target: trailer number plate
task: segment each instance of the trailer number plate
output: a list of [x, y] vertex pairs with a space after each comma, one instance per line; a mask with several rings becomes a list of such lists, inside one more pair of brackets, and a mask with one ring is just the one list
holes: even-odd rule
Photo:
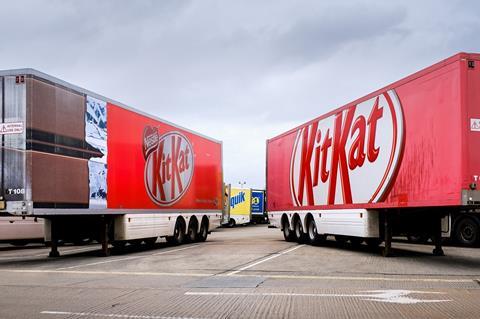
[[480, 119], [472, 118], [470, 120], [470, 130], [473, 131], [480, 131]]
[[0, 201], [0, 210], [4, 210], [6, 208], [5, 201]]

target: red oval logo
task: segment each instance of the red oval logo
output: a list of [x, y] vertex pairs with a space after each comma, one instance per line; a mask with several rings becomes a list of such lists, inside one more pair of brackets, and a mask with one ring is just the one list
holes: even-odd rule
[[389, 191], [391, 183], [396, 175], [403, 151], [404, 139], [404, 125], [403, 114], [400, 102], [394, 90], [390, 90], [364, 102], [349, 107], [331, 116], [317, 120], [298, 130], [291, 158], [290, 177], [290, 187], [293, 201], [296, 206], [305, 206], [377, 202], [383, 201]]
[[176, 131], [167, 133], [159, 137], [156, 128], [147, 127], [144, 131], [144, 154], [146, 158], [144, 175], [145, 181], [145, 186], [148, 194], [152, 201], [161, 206], [170, 206], [177, 202], [186, 192], [191, 182], [194, 169], [194, 159], [192, 146], [187, 137], [181, 133]]

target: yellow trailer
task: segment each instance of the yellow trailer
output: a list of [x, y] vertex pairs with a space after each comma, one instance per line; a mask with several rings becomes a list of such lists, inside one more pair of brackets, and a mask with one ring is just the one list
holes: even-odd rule
[[231, 226], [246, 224], [251, 221], [251, 189], [236, 188], [230, 187], [229, 190], [229, 214], [228, 225]]

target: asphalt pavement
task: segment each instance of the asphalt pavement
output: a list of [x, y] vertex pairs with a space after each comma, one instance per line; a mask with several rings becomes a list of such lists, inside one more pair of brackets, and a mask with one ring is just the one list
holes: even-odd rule
[[394, 242], [395, 257], [383, 258], [378, 250], [372, 250], [366, 246], [354, 247], [330, 241], [321, 247], [285, 242], [280, 230], [258, 225], [232, 228], [223, 228], [211, 234], [206, 242], [171, 247], [161, 239], [152, 247], [127, 247], [122, 250], [113, 250], [110, 257], [100, 257], [98, 245], [60, 247], [61, 258], [48, 258], [48, 248], [35, 243], [21, 248], [0, 243], [0, 318], [135, 318], [139, 319], [182, 318], [480, 318], [480, 248], [444, 247], [446, 256], [440, 257], [431, 255], [432, 246]]

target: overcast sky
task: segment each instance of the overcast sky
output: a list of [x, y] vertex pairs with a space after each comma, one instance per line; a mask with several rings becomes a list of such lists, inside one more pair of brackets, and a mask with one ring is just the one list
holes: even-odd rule
[[21, 1], [1, 1], [0, 69], [31, 67], [154, 115], [223, 141], [225, 182], [238, 186], [239, 181], [246, 181], [248, 186], [262, 189], [265, 185], [265, 140], [326, 112], [367, 94], [420, 69], [460, 51], [480, 52], [480, 1], [229, 1], [223, 0], [163, 1]]

